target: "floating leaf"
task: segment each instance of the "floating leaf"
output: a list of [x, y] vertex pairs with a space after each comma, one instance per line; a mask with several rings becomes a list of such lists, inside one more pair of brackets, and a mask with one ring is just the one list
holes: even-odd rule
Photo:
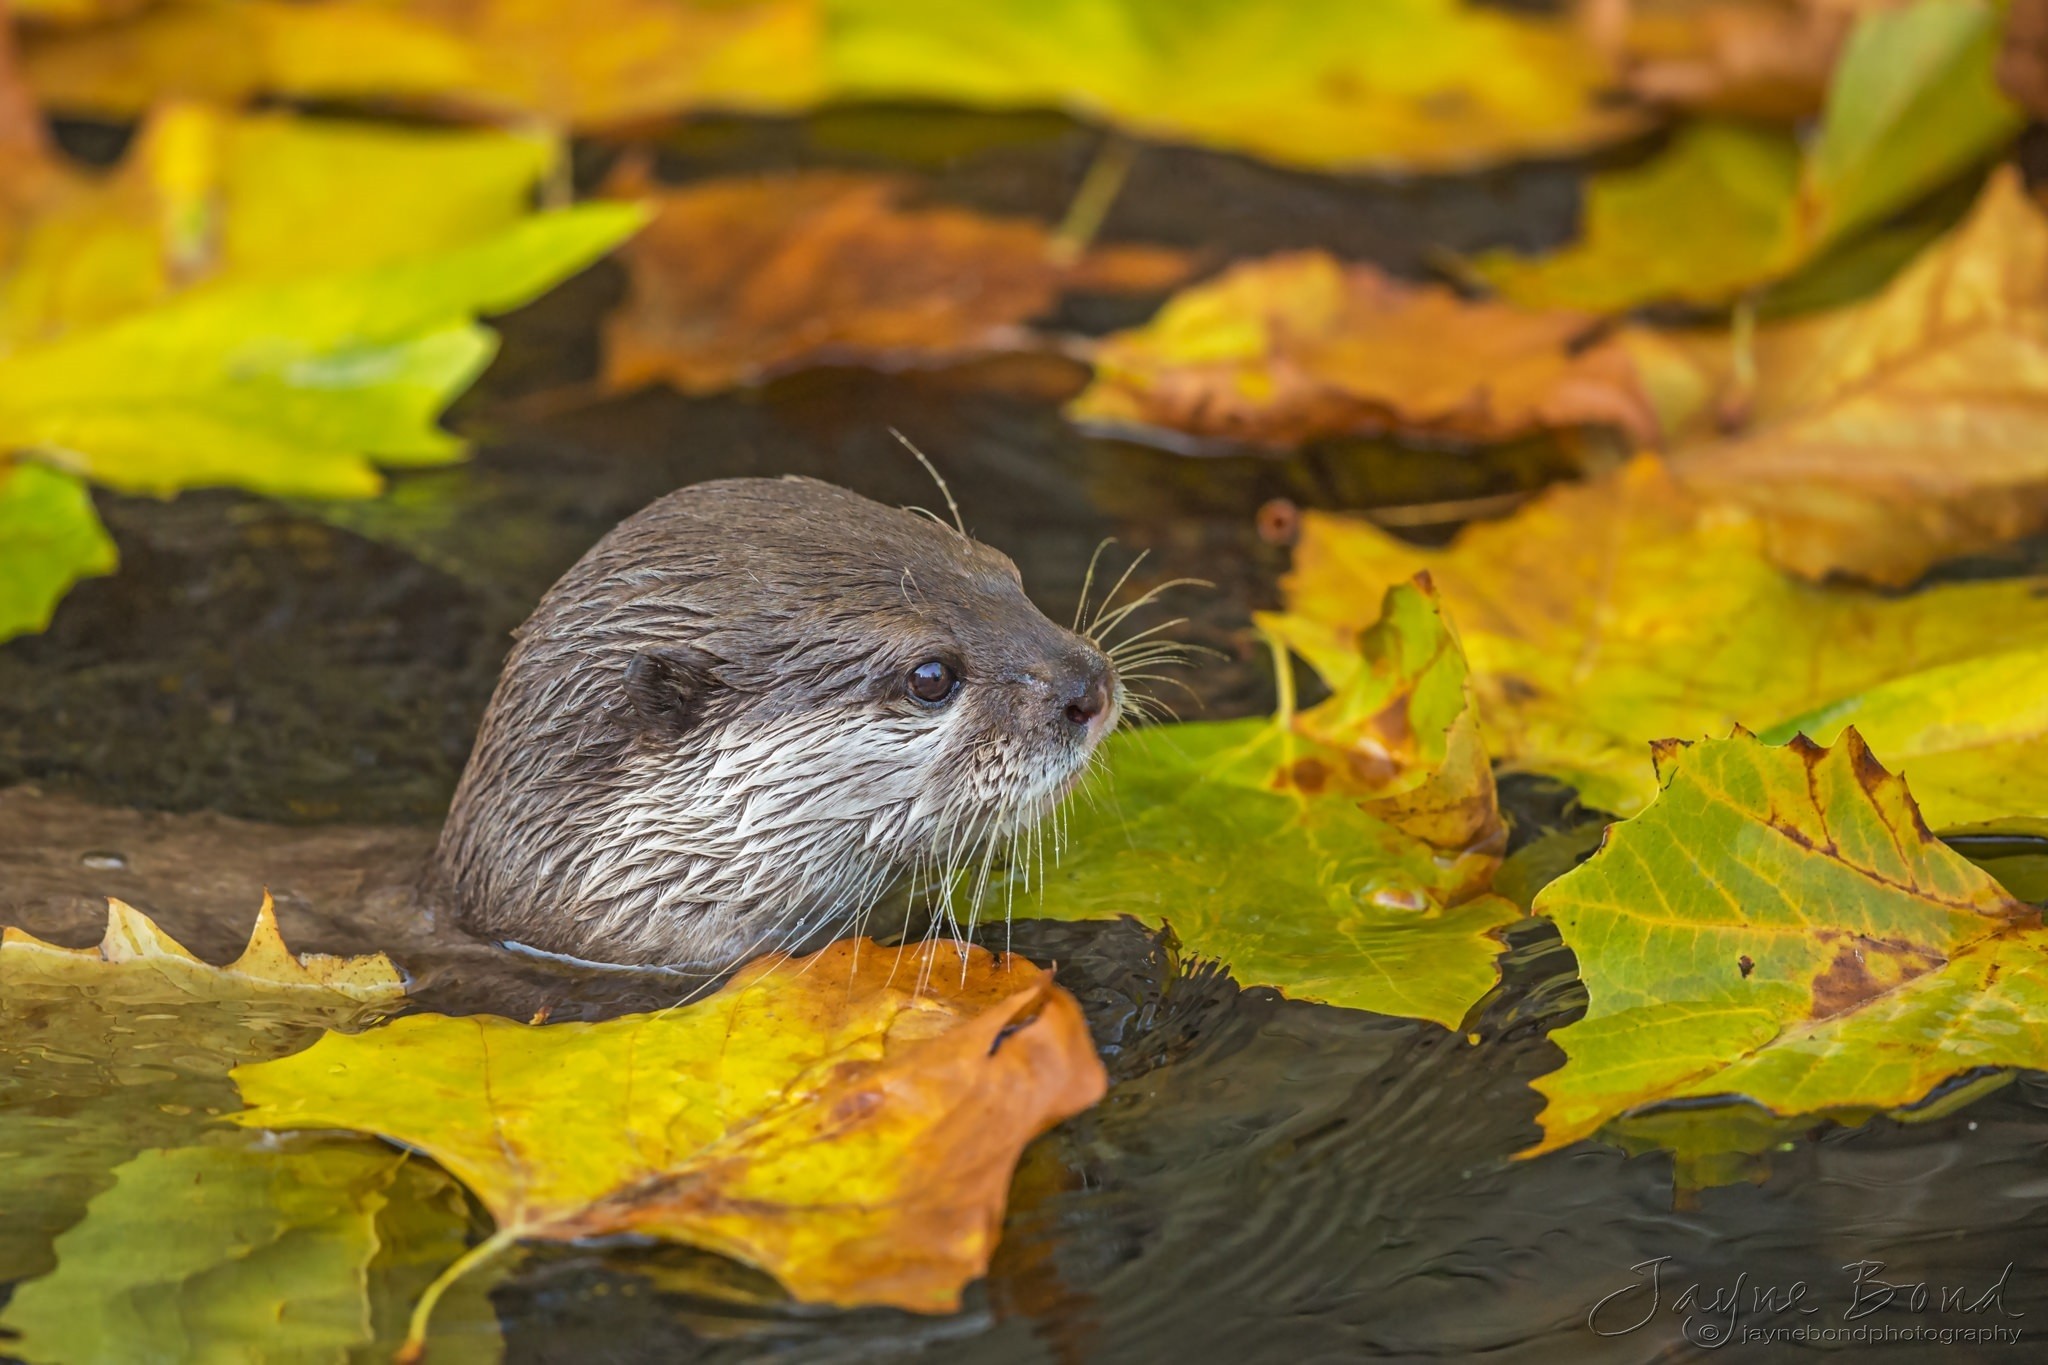
[[1215, 146], [1314, 168], [1452, 169], [1544, 153], [1577, 152], [1641, 128], [1641, 116], [1601, 100], [1610, 70], [1569, 24], [1456, 0], [1377, 0], [1375, 4], [1163, 5], [1142, 0], [1001, 0], [965, 7], [934, 0], [829, 0], [829, 54], [836, 91], [857, 97], [933, 99], [985, 107], [1060, 107], [1116, 122], [1152, 137]]
[[369, 459], [392, 465], [432, 464], [457, 457], [461, 444], [433, 426], [439, 412], [479, 371], [494, 347], [490, 334], [468, 320], [472, 313], [515, 307], [610, 248], [643, 220], [632, 205], [595, 205], [537, 215], [479, 243], [385, 266], [288, 283], [259, 282], [206, 289], [142, 313], [0, 357], [0, 448], [15, 447], [119, 489], [160, 493], [191, 486], [228, 483], [275, 495], [366, 496], [380, 486]]
[[112, 1170], [147, 1146], [186, 1142], [215, 1115], [238, 1107], [228, 1072], [239, 1062], [283, 1055], [307, 1044], [319, 1027], [358, 1027], [403, 998], [402, 979], [382, 955], [347, 959], [292, 955], [283, 945], [267, 902], [242, 956], [225, 969], [197, 960], [134, 909], [114, 900], [102, 943], [89, 949], [56, 948], [10, 928], [0, 939], [0, 1173], [0, 1283], [47, 1272], [50, 1237], [77, 1219], [89, 1198], [106, 1187]]
[[1495, 930], [1521, 916], [1515, 905], [1483, 893], [1505, 843], [1489, 768], [1471, 735], [1464, 660], [1432, 595], [1405, 583], [1386, 592], [1382, 617], [1366, 628], [1318, 633], [1306, 622], [1276, 619], [1264, 623], [1330, 680], [1334, 696], [1286, 725], [1258, 720], [1171, 725], [1113, 737], [1107, 747], [1106, 782], [1089, 819], [1071, 822], [1057, 865], [1047, 867], [1041, 897], [1025, 884], [1009, 893], [1012, 913], [1069, 920], [1129, 915], [1171, 927], [1187, 951], [1224, 961], [1241, 982], [1276, 986], [1292, 997], [1455, 1025], [1497, 979]]
[[1466, 658], [1428, 578], [1420, 574], [1413, 584], [1397, 584], [1385, 591], [1378, 621], [1358, 632], [1268, 613], [1259, 615], [1259, 626], [1307, 660], [1332, 691], [1323, 703], [1291, 717], [1292, 730], [1330, 753], [1297, 759], [1280, 774], [1280, 781], [1311, 796], [1333, 791], [1359, 798], [1362, 809], [1436, 850], [1441, 876], [1463, 879], [1439, 881], [1434, 894], [1447, 904], [1488, 885], [1506, 841], [1490, 762], [1480, 741]]
[[1790, 273], [1985, 160], [2018, 130], [2021, 118], [1991, 77], [2000, 10], [1987, 0], [1923, 0], [1910, 7], [1867, 14], [1859, 20], [1835, 73], [1820, 133], [1804, 152], [1791, 133], [1734, 122], [1704, 121], [1682, 132], [1667, 151], [1644, 166], [1595, 178], [1588, 187], [1581, 241], [1535, 262], [1501, 251], [1476, 258], [1473, 269], [1509, 299], [1526, 306], [1615, 311], [1658, 300], [1715, 305]]
[[528, 218], [533, 194], [554, 160], [556, 148], [543, 137], [483, 131], [408, 130], [277, 114], [233, 115], [200, 105], [176, 105], [153, 113], [115, 172], [97, 177], [46, 166], [38, 191], [15, 206], [14, 245], [0, 274], [0, 351], [129, 314], [205, 283], [296, 280], [315, 273], [360, 270], [483, 240]]
[[813, 0], [605, 0], [569, 7], [546, 0], [333, 0], [164, 0], [128, 22], [30, 35], [23, 58], [29, 80], [45, 103], [59, 110], [131, 116], [170, 95], [237, 103], [265, 93], [305, 100], [392, 100], [488, 116], [531, 114], [584, 127], [702, 107], [773, 111], [799, 108], [820, 97], [823, 13]]
[[[2010, 657], [2048, 646], [2048, 596], [2038, 578], [1943, 585], [1904, 597], [1804, 582], [1779, 570], [1764, 553], [1764, 529], [1741, 510], [1704, 506], [1684, 493], [1658, 462], [1645, 458], [1598, 482], [1554, 488], [1503, 521], [1471, 525], [1445, 550], [1418, 549], [1358, 520], [1309, 514], [1285, 589], [1290, 615], [1357, 630], [1386, 586], [1427, 570], [1461, 633], [1489, 751], [1511, 769], [1549, 773], [1578, 787], [1588, 805], [1624, 814], [1638, 810], [1657, 790], [1647, 748], [1654, 739], [1722, 734], [1737, 723], [1763, 728], [1812, 716], [1884, 688], [1865, 705], [1899, 720], [1872, 724], [1871, 741], [1889, 762], [1888, 745], [1912, 746], [1911, 774], [1953, 745], [1956, 759], [1930, 775], [1922, 806], [1937, 826], [1981, 819], [2007, 795], [2032, 812], [2032, 779], [2001, 774], [2030, 755], [2048, 756], [2048, 736], [2037, 723], [2048, 678]], [[1914, 696], [1955, 716], [1945, 729], [1916, 731]]]
[[1992, 878], [1931, 837], [1903, 781], [1882, 769], [1852, 729], [1830, 750], [1801, 741], [1775, 748], [1748, 736], [1660, 748], [1662, 792], [1641, 816], [1613, 827], [1601, 852], [1539, 893], [1535, 909], [1553, 919], [1578, 958], [1591, 1002], [1586, 1017], [1553, 1033], [1568, 1062], [1535, 1084], [1546, 1097], [1541, 1152], [1590, 1136], [1619, 1114], [1668, 1100], [1742, 1095], [1781, 1115], [1910, 1104], [1950, 1077], [1984, 1067], [2038, 1067], [2048, 1060], [2048, 993], [2042, 968], [2048, 940], [2038, 911], [2010, 897]]
[[8, 1353], [29, 1362], [268, 1359], [334, 1360], [377, 1340], [369, 1287], [381, 1251], [380, 1220], [394, 1198], [416, 1205], [406, 1231], [453, 1258], [466, 1222], [442, 1209], [437, 1226], [421, 1223], [426, 1169], [387, 1148], [330, 1143], [279, 1152], [217, 1145], [143, 1152], [114, 1172], [112, 1186], [92, 1201], [84, 1220], [56, 1239], [57, 1270], [17, 1287], [0, 1317], [0, 1328], [14, 1334]]
[[1886, 584], [1907, 584], [1940, 559], [2002, 543], [2048, 523], [2048, 223], [2010, 167], [1994, 175], [1967, 221], [1866, 303], [1761, 329], [1736, 382], [1734, 347], [1725, 334], [1633, 334], [1633, 347], [1659, 398], [1675, 444], [1674, 473], [1698, 494], [1749, 506], [1768, 528], [1770, 552], [1784, 565], [1814, 578], [1841, 571]]
[[[461, 1179], [498, 1220], [491, 1251], [512, 1241], [636, 1233], [692, 1243], [766, 1269], [800, 1299], [844, 1305], [876, 1303], [929, 1312], [955, 1308], [964, 1285], [984, 1271], [1017, 1155], [1033, 1136], [1095, 1102], [1107, 1084], [1077, 1004], [1043, 972], [1018, 959], [930, 946], [907, 957], [862, 940], [837, 943], [803, 960], [772, 956], [747, 966], [718, 995], [667, 1011], [591, 1024], [535, 1026], [489, 1017], [410, 1016], [363, 1035], [331, 1035], [302, 1054], [235, 1072], [250, 1109], [238, 1121], [273, 1128], [350, 1128], [382, 1135], [427, 1153]], [[416, 1343], [434, 1295], [422, 1303]]]
[[1056, 253], [1051, 233], [1031, 220], [990, 217], [952, 206], [904, 207], [907, 183], [885, 178], [820, 172], [701, 184], [659, 195], [655, 220], [622, 252], [632, 284], [628, 302], [606, 325], [606, 378], [616, 388], [664, 378], [687, 392], [709, 392], [817, 363], [920, 364], [1021, 344], [1023, 323], [1054, 308], [1062, 289], [1149, 291], [1167, 288], [1187, 274], [1188, 260], [1174, 251], [1121, 247], [1097, 248], [1068, 265]]
[[111, 572], [116, 562], [115, 548], [100, 522], [84, 485], [74, 478], [30, 463], [0, 464], [0, 640], [43, 629], [66, 591], [77, 579]]
[[1342, 756], [1325, 755], [1268, 721], [1178, 724], [1116, 737], [1108, 745], [1107, 776], [1098, 813], [1072, 827], [1056, 868], [1048, 868], [1042, 900], [1020, 890], [1013, 913], [1066, 920], [1111, 918], [1123, 913], [1170, 927], [1187, 951], [1223, 961], [1241, 982], [1276, 986], [1292, 997], [1454, 1026], [1498, 980], [1496, 930], [1522, 916], [1517, 906], [1486, 894], [1446, 908], [1435, 899], [1468, 879], [1445, 871], [1431, 846], [1364, 812], [1355, 797], [1304, 793], [1302, 779], [1341, 769]]
[[1071, 418], [1144, 435], [1150, 429], [1285, 447], [1327, 435], [1384, 433], [1495, 442], [1542, 430], [1601, 424], [1617, 426], [1642, 440], [1654, 439], [1656, 423], [1625, 350], [1594, 335], [1594, 320], [1565, 312], [1538, 313], [1462, 300], [1446, 288], [1403, 284], [1368, 265], [1344, 265], [1326, 253], [1309, 250], [1243, 263], [1176, 296], [1145, 326], [1107, 338], [1094, 349], [1094, 382], [1067, 409]]

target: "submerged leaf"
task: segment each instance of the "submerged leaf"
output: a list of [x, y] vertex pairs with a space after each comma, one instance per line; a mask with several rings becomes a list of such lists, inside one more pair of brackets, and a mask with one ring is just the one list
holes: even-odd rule
[[1029, 1139], [1098, 1100], [1106, 1083], [1077, 1004], [1045, 973], [1019, 960], [931, 946], [905, 956], [862, 940], [835, 944], [803, 960], [774, 956], [749, 965], [715, 996], [667, 1011], [591, 1024], [536, 1026], [490, 1017], [410, 1016], [363, 1035], [331, 1035], [299, 1055], [235, 1072], [249, 1109], [237, 1121], [274, 1128], [348, 1128], [382, 1135], [427, 1153], [462, 1180], [498, 1220], [495, 1243], [633, 1232], [701, 1245], [769, 1271], [800, 1299], [843, 1305], [881, 1303], [924, 1312], [949, 1310], [988, 1262], [1015, 1159]]
[[1069, 264], [1057, 254], [1051, 232], [1028, 219], [987, 217], [955, 206], [906, 207], [904, 181], [834, 172], [704, 183], [658, 195], [654, 222], [622, 252], [632, 284], [628, 301], [606, 324], [606, 379], [617, 388], [664, 378], [686, 392], [711, 392], [806, 365], [824, 363], [929, 364], [1022, 344], [1024, 323], [1052, 309], [1064, 289], [1148, 291], [1166, 288], [1185, 276], [1189, 262], [1180, 252], [1128, 247], [1097, 248]]
[[1829, 751], [1803, 741], [1775, 748], [1746, 735], [1660, 750], [1663, 790], [1642, 816], [1612, 827], [1601, 852], [1539, 893], [1535, 910], [1553, 918], [1578, 959], [1591, 1002], [1586, 1017], [1551, 1034], [1567, 1054], [1566, 1066], [1535, 1083], [1548, 1100], [1538, 1152], [1567, 1145], [1637, 1107], [1675, 1099], [1744, 1095], [1781, 1116], [1912, 1103], [1950, 1077], [1984, 1067], [2038, 1067], [2048, 1062], [2047, 932], [2039, 914], [1929, 834], [1904, 783], [1880, 767], [1852, 729]]
[[1025, 884], [1012, 895], [1011, 912], [1065, 920], [1129, 915], [1170, 926], [1187, 951], [1222, 960], [1243, 983], [1276, 986], [1293, 997], [1456, 1025], [1497, 979], [1495, 930], [1521, 916], [1517, 906], [1484, 892], [1505, 841], [1490, 770], [1473, 734], [1463, 658], [1432, 595], [1413, 585], [1387, 591], [1382, 617], [1367, 628], [1318, 632], [1311, 623], [1275, 617], [1262, 623], [1324, 673], [1334, 696], [1286, 725], [1256, 720], [1171, 725], [1111, 738], [1104, 785], [1091, 818], [1072, 823], [1056, 866], [1047, 867], [1041, 897]]
[[85, 486], [76, 478], [32, 464], [0, 462], [0, 640], [43, 629], [66, 591], [77, 579], [112, 572], [116, 561], [115, 547], [101, 524]]
[[[1735, 348], [1725, 334], [1635, 334], [1633, 345], [1671, 426], [1676, 476], [1700, 495], [1749, 506], [1768, 528], [1770, 552], [1783, 564], [1812, 578], [1842, 571], [1885, 584], [1907, 584], [1940, 559], [2002, 543], [2048, 524], [2048, 221], [2026, 194], [2015, 169], [1997, 172], [1966, 222], [1864, 304], [1762, 328], [1740, 370], [1755, 380], [1737, 384]], [[1741, 423], [1724, 435], [1731, 412]]]
[[[113, 1186], [94, 1199], [84, 1220], [55, 1239], [56, 1271], [17, 1287], [0, 1317], [0, 1328], [13, 1333], [8, 1352], [28, 1362], [257, 1359], [337, 1360], [377, 1336], [366, 1289], [380, 1246], [378, 1220], [407, 1167], [405, 1154], [358, 1145], [329, 1143], [280, 1153], [214, 1145], [142, 1152], [113, 1173]], [[445, 1214], [438, 1244], [452, 1242]]]
[[1115, 122], [1152, 137], [1219, 147], [1313, 168], [1454, 169], [1535, 154], [1579, 151], [1643, 127], [1640, 114], [1602, 101], [1608, 66], [1568, 23], [1455, 0], [1378, 0], [1366, 6], [1331, 0], [1291, 5], [1161, 4], [1151, 0], [996, 0], [967, 7], [936, 0], [828, 0], [830, 59], [835, 90], [852, 97], [933, 99], [985, 107], [1059, 107]]
[[267, 903], [240, 959], [224, 969], [199, 961], [129, 906], [110, 901], [108, 927], [100, 946], [75, 950], [52, 946], [10, 929], [0, 939], [0, 1160], [0, 1283], [48, 1271], [50, 1237], [77, 1219], [117, 1166], [148, 1146], [188, 1143], [214, 1116], [237, 1107], [228, 1073], [237, 1063], [282, 1055], [305, 1045], [320, 1027], [358, 1027], [403, 999], [404, 983], [382, 955], [348, 959], [293, 955], [283, 946]]
[[1861, 17], [1835, 72], [1819, 134], [1804, 151], [1790, 132], [1731, 121], [1703, 121], [1675, 137], [1670, 148], [1642, 167], [1596, 177], [1589, 186], [1581, 241], [1534, 262], [1502, 251], [1477, 258], [1473, 269], [1510, 299], [1526, 306], [1615, 311], [1662, 300], [1714, 306], [1790, 273], [1984, 161], [2020, 127], [2020, 115], [1992, 78], [2001, 7], [1987, 0], [1922, 0], [1908, 7]]
[[[1547, 773], [1578, 786], [1588, 805], [1627, 815], [1657, 791], [1648, 748], [1655, 739], [1706, 737], [1740, 723], [1761, 729], [1813, 717], [1812, 723], [1872, 692], [1869, 738], [1881, 757], [1930, 771], [1921, 804], [1937, 826], [2035, 810], [2030, 772], [2048, 758], [2048, 676], [2015, 656], [2048, 647], [2048, 598], [2039, 579], [1957, 583], [1899, 597], [1849, 587], [1812, 585], [1786, 574], [1766, 557], [1763, 528], [1740, 510], [1703, 506], [1680, 490], [1659, 462], [1645, 458], [1598, 482], [1554, 488], [1503, 521], [1470, 525], [1446, 550], [1417, 549], [1360, 520], [1309, 514], [1285, 588], [1290, 615], [1355, 630], [1379, 592], [1423, 570], [1431, 575], [1469, 656], [1487, 748], [1509, 768]], [[1949, 709], [1953, 723], [1925, 729], [1914, 699]], [[1894, 743], [1913, 757], [1892, 759]]]
[[1281, 446], [1335, 434], [1397, 434], [1494, 442], [1542, 430], [1601, 424], [1617, 426], [1644, 441], [1654, 437], [1655, 421], [1625, 350], [1593, 335], [1595, 320], [1576, 314], [1527, 312], [1495, 304], [1465, 302], [1444, 287], [1404, 285], [1368, 265], [1345, 265], [1325, 253], [1311, 250], [1243, 263], [1174, 297], [1150, 323], [1097, 344], [1094, 382], [1067, 409], [1074, 419], [1144, 434], [1147, 428]]

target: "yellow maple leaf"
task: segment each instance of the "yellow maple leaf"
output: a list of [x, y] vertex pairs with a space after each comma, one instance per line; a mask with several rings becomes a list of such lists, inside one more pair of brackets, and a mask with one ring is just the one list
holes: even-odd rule
[[2048, 524], [2048, 219], [2028, 197], [2014, 168], [1995, 173], [1968, 219], [1868, 302], [1760, 329], [1737, 371], [1737, 348], [1725, 333], [1631, 333], [1629, 343], [1667, 424], [1677, 478], [1702, 497], [1740, 503], [1763, 521], [1775, 559], [1810, 578], [1841, 571], [1884, 584], [1906, 584], [1943, 558], [2001, 543]]
[[1659, 461], [1644, 456], [1610, 478], [1553, 488], [1506, 520], [1470, 525], [1445, 549], [1416, 548], [1359, 519], [1308, 515], [1284, 591], [1291, 614], [1354, 630], [1369, 623], [1380, 592], [1422, 570], [1430, 574], [1465, 647], [1488, 749], [1509, 768], [1545, 772], [1577, 785], [1590, 805], [1627, 815], [1656, 792], [1648, 745], [1659, 739], [1709, 737], [1740, 723], [1771, 734], [1787, 726], [1829, 735], [1853, 719], [1882, 759], [1904, 763], [1929, 818], [1938, 826], [2030, 812], [2048, 789], [2048, 649], [2048, 605], [2039, 578], [1946, 584], [1904, 597], [1840, 585], [1812, 585], [1782, 571], [1764, 552], [1764, 528], [1743, 509], [1704, 503], [1683, 490]]
[[986, 1269], [1016, 1157], [1034, 1135], [1095, 1102], [1107, 1085], [1078, 1006], [1046, 973], [1021, 960], [940, 944], [900, 953], [861, 940], [836, 943], [802, 960], [775, 955], [747, 966], [716, 995], [669, 1010], [594, 1023], [537, 1026], [491, 1017], [411, 1016], [361, 1035], [332, 1034], [299, 1055], [236, 1070], [249, 1126], [351, 1129], [380, 1134], [429, 1154], [464, 1182], [496, 1217], [498, 1230], [423, 1300], [414, 1319], [417, 1345], [441, 1287], [517, 1239], [572, 1239], [626, 1231], [690, 1242], [766, 1269], [800, 1299], [843, 1305], [877, 1303], [930, 1312], [956, 1307], [963, 1285]]
[[1770, 747], [1751, 736], [1660, 747], [1663, 790], [1644, 814], [1611, 828], [1600, 852], [1538, 893], [1534, 910], [1555, 920], [1578, 959], [1591, 1001], [1586, 1017], [1555, 1032], [1567, 1065], [1535, 1082], [1546, 1099], [1542, 1140], [1526, 1156], [1568, 1144], [1640, 1105], [1744, 1095], [1780, 1115], [1883, 1108], [1917, 1101], [1946, 1078], [1981, 1067], [2039, 1067], [2048, 1057], [2048, 993], [2041, 968], [2048, 945], [2039, 910], [2013, 899], [1989, 876], [1931, 836], [1903, 782], [1878, 765], [1852, 729], [1828, 751], [1805, 741]]

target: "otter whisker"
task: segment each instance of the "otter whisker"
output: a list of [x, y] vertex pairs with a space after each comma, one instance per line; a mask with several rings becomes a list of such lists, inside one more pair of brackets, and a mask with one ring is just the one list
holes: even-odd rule
[[889, 431], [920, 463], [938, 486], [954, 518], [954, 528], [963, 539], [969, 539], [959, 507], [943, 477], [928, 457], [899, 430], [890, 426]]
[[1116, 597], [1128, 583], [1131, 577], [1149, 555], [1148, 550], [1139, 553], [1123, 571], [1102, 600], [1083, 634], [1092, 640], [1098, 640], [1102, 634], [1104, 618], [1109, 615]]
[[1178, 587], [1214, 587], [1205, 580], [1181, 578], [1167, 581], [1157, 585], [1133, 601], [1126, 604], [1093, 625], [1089, 634], [1107, 649], [1110, 635], [1133, 613], [1157, 602], [1167, 592]]
[[1188, 624], [1188, 617], [1177, 617], [1154, 625], [1127, 637], [1115, 646], [1107, 647], [1105, 651], [1114, 660], [1117, 656], [1117, 649], [1128, 649], [1138, 645], [1149, 638], [1176, 627]]
[[1105, 550], [1117, 542], [1112, 536], [1098, 542], [1093, 551], [1089, 560], [1074, 615], [1071, 628], [1078, 634], [1082, 617], [1087, 608], [1089, 596], [1100, 559]]

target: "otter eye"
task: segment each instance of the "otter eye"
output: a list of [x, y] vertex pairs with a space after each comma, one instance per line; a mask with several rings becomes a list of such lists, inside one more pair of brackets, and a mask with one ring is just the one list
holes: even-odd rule
[[929, 660], [914, 667], [908, 675], [907, 690], [913, 698], [930, 705], [942, 704], [950, 698], [958, 686], [958, 676], [948, 664], [938, 660]]

